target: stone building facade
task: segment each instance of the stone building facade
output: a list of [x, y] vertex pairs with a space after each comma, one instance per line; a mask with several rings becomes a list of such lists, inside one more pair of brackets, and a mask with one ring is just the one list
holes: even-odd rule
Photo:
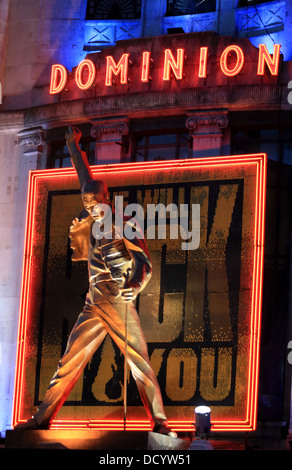
[[[289, 83], [292, 78], [292, 17], [291, 0], [249, 3], [241, 0], [207, 1], [193, 9], [187, 1], [146, 0], [122, 2], [79, 0], [45, 2], [41, 0], [20, 1], [2, 0], [0, 7], [0, 81], [1, 85], [0, 126], [1, 223], [0, 236], [1, 267], [0, 272], [0, 389], [2, 398], [0, 406], [0, 431], [2, 436], [11, 425], [11, 417], [22, 267], [28, 175], [30, 170], [71, 166], [64, 136], [68, 124], [78, 125], [83, 133], [83, 146], [92, 164], [120, 163], [150, 161], [159, 158], [176, 159], [263, 152], [268, 154], [268, 179], [263, 322], [259, 411], [261, 419], [281, 423], [291, 430], [291, 366], [288, 361], [288, 342], [292, 339], [291, 320], [291, 270], [290, 265], [291, 233], [292, 101], [289, 97]], [[224, 50], [233, 43], [239, 45], [244, 53], [244, 68], [235, 76], [223, 75], [218, 59]], [[275, 77], [268, 70], [262, 77], [257, 74], [259, 44], [265, 44], [271, 55], [275, 44], [281, 44], [279, 72]], [[129, 53], [127, 80], [122, 84], [118, 73], [110, 87], [105, 85], [106, 57], [114, 57], [116, 65], [124, 53]], [[184, 47], [184, 75], [178, 80], [172, 67], [168, 79], [163, 80], [164, 50], [176, 51]], [[87, 57], [96, 65], [96, 82], [93, 86], [81, 90], [76, 83], [76, 67]], [[66, 84], [60, 93], [50, 93], [51, 71], [54, 64], [62, 64], [68, 72]], [[197, 77], [200, 47], [208, 47], [209, 53], [206, 77]], [[148, 80], [141, 81], [141, 60], [145, 51], [152, 51]], [[268, 378], [272, 369], [273, 381]]]

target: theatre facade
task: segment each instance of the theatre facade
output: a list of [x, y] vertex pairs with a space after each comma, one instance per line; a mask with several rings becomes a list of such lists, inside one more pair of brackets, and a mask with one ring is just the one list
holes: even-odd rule
[[[0, 119], [1, 154], [5, 177], [2, 183], [6, 246], [2, 288], [2, 309], [13, 312], [14, 331], [10, 347], [15, 373], [8, 381], [13, 398], [11, 408], [11, 425], [29, 418], [42, 399], [78, 314], [82, 308], [88, 284], [86, 261], [73, 262], [68, 233], [71, 222], [82, 210], [79, 186], [65, 143], [66, 128], [72, 124], [82, 131], [81, 148], [86, 152], [95, 176], [107, 182], [113, 203], [117, 195], [123, 197], [123, 209], [134, 202], [144, 209], [143, 228], [149, 234], [150, 222], [157, 228], [147, 241], [153, 264], [153, 278], [136, 302], [149, 350], [149, 356], [159, 382], [170, 423], [178, 433], [193, 430], [195, 407], [204, 403], [212, 409], [212, 431], [254, 431], [258, 422], [281, 422], [289, 435], [291, 398], [291, 365], [288, 358], [291, 329], [290, 291], [292, 127], [289, 82], [292, 75], [291, 61], [284, 60], [280, 42], [269, 48], [264, 43], [254, 46], [248, 38], [236, 38], [209, 31], [162, 35], [122, 40], [97, 52], [90, 52], [70, 70], [59, 55], [29, 105], [11, 110], [3, 97]], [[54, 426], [93, 429], [123, 429], [123, 357], [108, 336], [86, 367], [80, 380], [56, 418]], [[181, 249], [188, 236], [170, 237], [171, 213], [160, 213], [151, 221], [145, 215], [150, 204], [188, 208], [199, 206], [199, 243]], [[128, 379], [128, 429], [151, 429], [130, 373]], [[195, 220], [189, 211], [190, 241]], [[163, 235], [158, 232], [160, 218], [165, 216]]]

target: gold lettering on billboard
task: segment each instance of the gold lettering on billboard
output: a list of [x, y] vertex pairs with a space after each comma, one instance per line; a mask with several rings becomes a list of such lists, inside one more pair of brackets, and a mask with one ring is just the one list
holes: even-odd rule
[[238, 188], [237, 184], [230, 185], [221, 185], [219, 191], [211, 230], [208, 236], [208, 223], [209, 187], [205, 186], [193, 187], [191, 193], [191, 202], [200, 204], [201, 209], [200, 216], [200, 246], [197, 250], [188, 252], [188, 269], [184, 335], [185, 341], [204, 341], [204, 310], [208, 310], [213, 341], [232, 340], [229, 300], [228, 295], [229, 289], [225, 263], [226, 255], [226, 248], [233, 211]]
[[[218, 348], [218, 352], [211, 348], [202, 348], [201, 359], [200, 389], [200, 392], [203, 399], [210, 401], [216, 400], [221, 401], [228, 396], [231, 386], [232, 348]], [[217, 368], [217, 373], [214, 372]]]
[[169, 398], [174, 401], [183, 401], [190, 400], [193, 396], [196, 390], [197, 364], [197, 357], [194, 351], [189, 348], [175, 348], [170, 351], [167, 362], [166, 377], [166, 393]]

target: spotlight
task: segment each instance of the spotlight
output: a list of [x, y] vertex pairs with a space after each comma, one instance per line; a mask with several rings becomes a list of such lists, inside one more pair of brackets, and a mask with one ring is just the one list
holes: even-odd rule
[[209, 407], [205, 406], [199, 406], [195, 408], [195, 433], [196, 437], [204, 439], [208, 439], [210, 433], [211, 425], [211, 410]]

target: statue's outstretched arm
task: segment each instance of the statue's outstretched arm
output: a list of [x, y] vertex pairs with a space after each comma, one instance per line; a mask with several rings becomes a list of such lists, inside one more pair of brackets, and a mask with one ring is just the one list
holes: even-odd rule
[[66, 136], [66, 143], [70, 153], [71, 159], [77, 173], [79, 179], [81, 190], [84, 186], [87, 182], [87, 184], [94, 180], [93, 176], [91, 172], [86, 153], [82, 151], [79, 146], [79, 141], [82, 135], [80, 130], [76, 127], [70, 126], [67, 131]]

